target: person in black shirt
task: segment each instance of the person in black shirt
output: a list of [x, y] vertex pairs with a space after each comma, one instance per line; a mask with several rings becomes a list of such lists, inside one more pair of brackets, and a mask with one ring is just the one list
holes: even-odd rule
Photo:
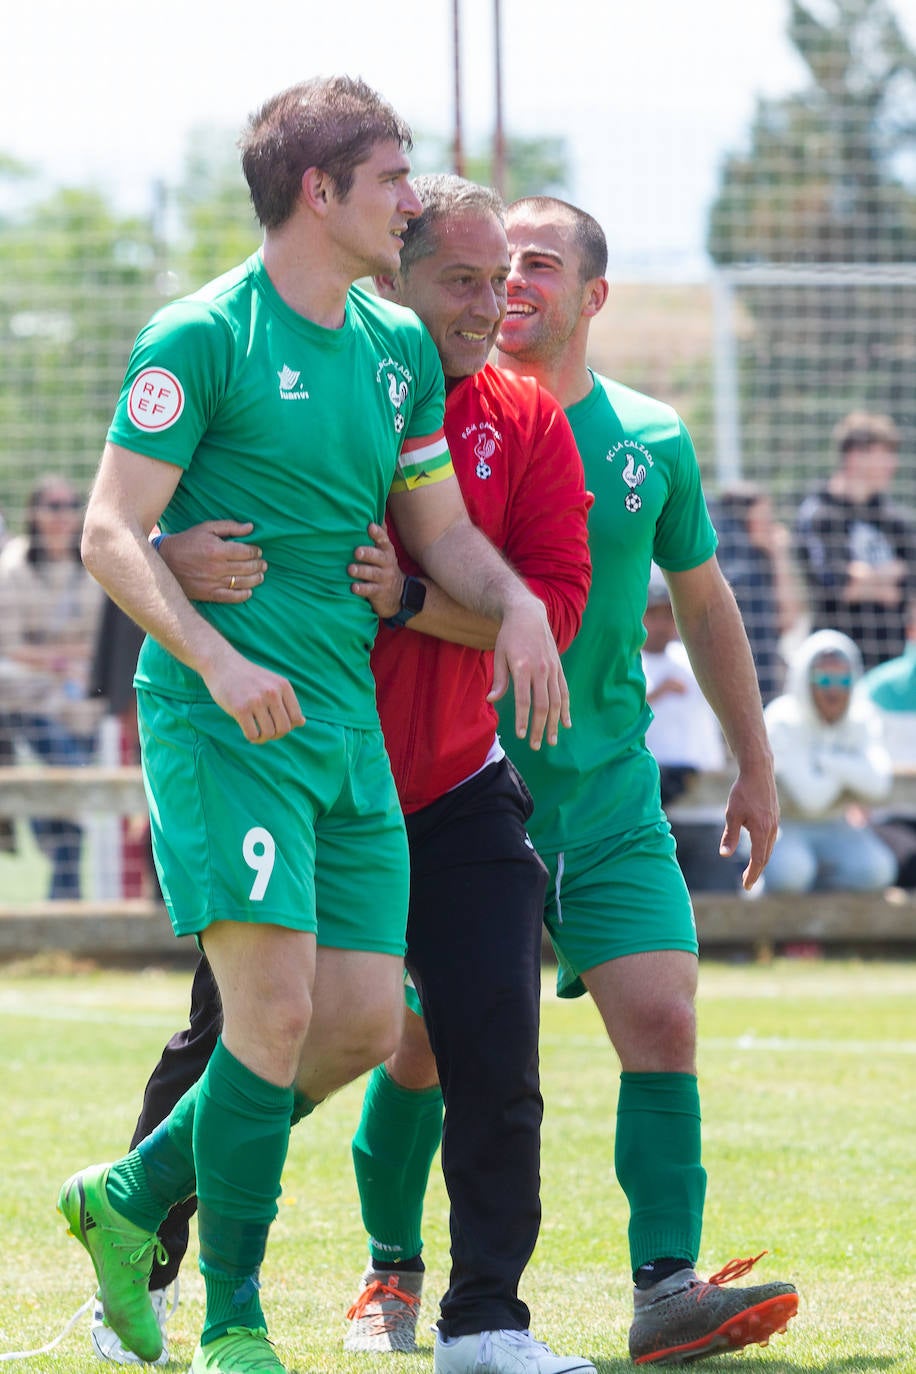
[[809, 588], [813, 630], [834, 629], [849, 636], [858, 645], [866, 670], [903, 652], [909, 601], [916, 595], [916, 527], [911, 517], [891, 503], [888, 494], [897, 468], [901, 436], [890, 416], [853, 411], [836, 426], [833, 438], [841, 462], [824, 487], [810, 494], [801, 504], [796, 531], [798, 556]]

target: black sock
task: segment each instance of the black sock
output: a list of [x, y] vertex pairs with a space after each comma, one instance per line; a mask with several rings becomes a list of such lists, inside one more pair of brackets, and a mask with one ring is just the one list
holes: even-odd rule
[[420, 1254], [412, 1257], [381, 1264], [374, 1260], [372, 1262], [374, 1269], [381, 1271], [387, 1271], [425, 1272], [425, 1265]]
[[693, 1268], [692, 1261], [682, 1258], [664, 1257], [640, 1266], [634, 1274], [634, 1282], [637, 1289], [646, 1290], [675, 1273], [681, 1270]]

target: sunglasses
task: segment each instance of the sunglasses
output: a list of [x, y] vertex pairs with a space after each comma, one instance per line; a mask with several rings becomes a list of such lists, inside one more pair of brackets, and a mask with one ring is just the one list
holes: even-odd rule
[[51, 498], [40, 501], [40, 508], [53, 512], [60, 512], [80, 509], [81, 503], [77, 498]]
[[852, 676], [849, 674], [813, 673], [810, 679], [811, 685], [821, 688], [842, 688], [849, 689], [852, 685]]

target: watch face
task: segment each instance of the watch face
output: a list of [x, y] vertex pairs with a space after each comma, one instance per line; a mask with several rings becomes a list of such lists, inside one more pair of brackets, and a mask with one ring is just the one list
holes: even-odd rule
[[423, 608], [426, 597], [426, 585], [418, 579], [409, 576], [405, 580], [402, 596], [402, 606], [415, 614], [419, 613]]

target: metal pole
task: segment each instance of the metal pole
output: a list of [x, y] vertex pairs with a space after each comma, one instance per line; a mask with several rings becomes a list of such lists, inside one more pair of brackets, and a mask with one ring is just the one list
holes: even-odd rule
[[721, 486], [742, 476], [742, 464], [739, 385], [736, 353], [738, 345], [736, 337], [734, 292], [732, 280], [724, 270], [718, 269], [713, 272], [712, 286], [714, 325], [715, 392], [714, 397], [716, 428], [716, 479]]
[[505, 196], [506, 150], [503, 117], [501, 16], [501, 0], [493, 0], [495, 73], [495, 111], [492, 178], [494, 186], [501, 196]]
[[454, 122], [452, 160], [453, 171], [456, 175], [463, 176], [465, 168], [462, 129], [461, 85], [461, 45], [460, 22], [460, 0], [452, 0], [453, 30], [453, 82], [454, 104]]

